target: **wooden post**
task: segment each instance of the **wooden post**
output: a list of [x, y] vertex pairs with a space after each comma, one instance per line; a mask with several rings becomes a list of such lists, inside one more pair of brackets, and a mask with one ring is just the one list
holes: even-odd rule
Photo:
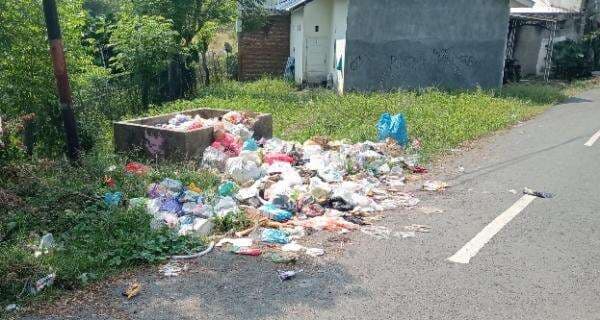
[[67, 147], [69, 159], [73, 161], [78, 161], [80, 154], [80, 145], [77, 133], [77, 127], [74, 113], [72, 105], [72, 100], [63, 45], [61, 37], [61, 33], [58, 18], [58, 14], [55, 0], [43, 0], [43, 6], [50, 48], [50, 54], [53, 62], [54, 74], [56, 79], [59, 99], [64, 125], [66, 136]]

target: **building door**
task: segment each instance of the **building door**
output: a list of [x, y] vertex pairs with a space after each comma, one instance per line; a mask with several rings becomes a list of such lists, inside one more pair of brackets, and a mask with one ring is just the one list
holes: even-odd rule
[[309, 83], [320, 83], [327, 80], [327, 70], [328, 43], [328, 39], [324, 37], [308, 37], [306, 40], [306, 78]]

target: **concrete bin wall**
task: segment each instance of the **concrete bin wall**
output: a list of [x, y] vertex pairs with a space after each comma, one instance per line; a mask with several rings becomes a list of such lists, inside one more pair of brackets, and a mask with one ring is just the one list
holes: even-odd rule
[[[214, 142], [214, 129], [210, 127], [187, 132], [159, 128], [155, 126], [166, 122], [177, 114], [193, 116], [199, 115], [203, 118], [207, 119], [220, 117], [231, 110], [207, 109], [196, 109], [187, 111], [129, 120], [114, 123], [114, 141], [116, 151], [124, 153], [132, 152], [144, 154], [149, 157], [179, 161], [195, 159], [201, 159], [205, 149]], [[272, 138], [272, 116], [268, 114], [256, 114], [253, 129], [255, 139]]]

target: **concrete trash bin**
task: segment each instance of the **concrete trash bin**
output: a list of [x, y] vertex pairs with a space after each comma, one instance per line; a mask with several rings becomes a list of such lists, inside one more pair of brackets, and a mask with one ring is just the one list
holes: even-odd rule
[[[193, 117], [197, 115], [205, 119], [219, 118], [231, 110], [209, 109], [198, 109], [124, 121], [114, 122], [114, 141], [116, 151], [124, 153], [131, 152], [139, 152], [149, 157], [179, 161], [201, 159], [205, 149], [214, 142], [214, 131], [212, 127], [208, 127], [186, 132], [160, 128], [156, 126], [167, 121], [179, 114], [188, 115]], [[258, 140], [262, 138], [268, 139], [272, 137], [272, 116], [268, 114], [258, 114], [248, 113], [256, 120], [252, 129], [254, 133], [254, 138]]]

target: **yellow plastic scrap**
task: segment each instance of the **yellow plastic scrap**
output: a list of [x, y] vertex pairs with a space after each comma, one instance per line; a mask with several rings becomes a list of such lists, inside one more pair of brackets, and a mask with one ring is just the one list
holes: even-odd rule
[[202, 193], [203, 190], [196, 185], [196, 184], [192, 182], [188, 186], [188, 190], [198, 193]]
[[123, 292], [123, 296], [127, 297], [128, 300], [132, 300], [131, 299], [139, 294], [141, 290], [141, 284], [138, 282], [132, 282]]

